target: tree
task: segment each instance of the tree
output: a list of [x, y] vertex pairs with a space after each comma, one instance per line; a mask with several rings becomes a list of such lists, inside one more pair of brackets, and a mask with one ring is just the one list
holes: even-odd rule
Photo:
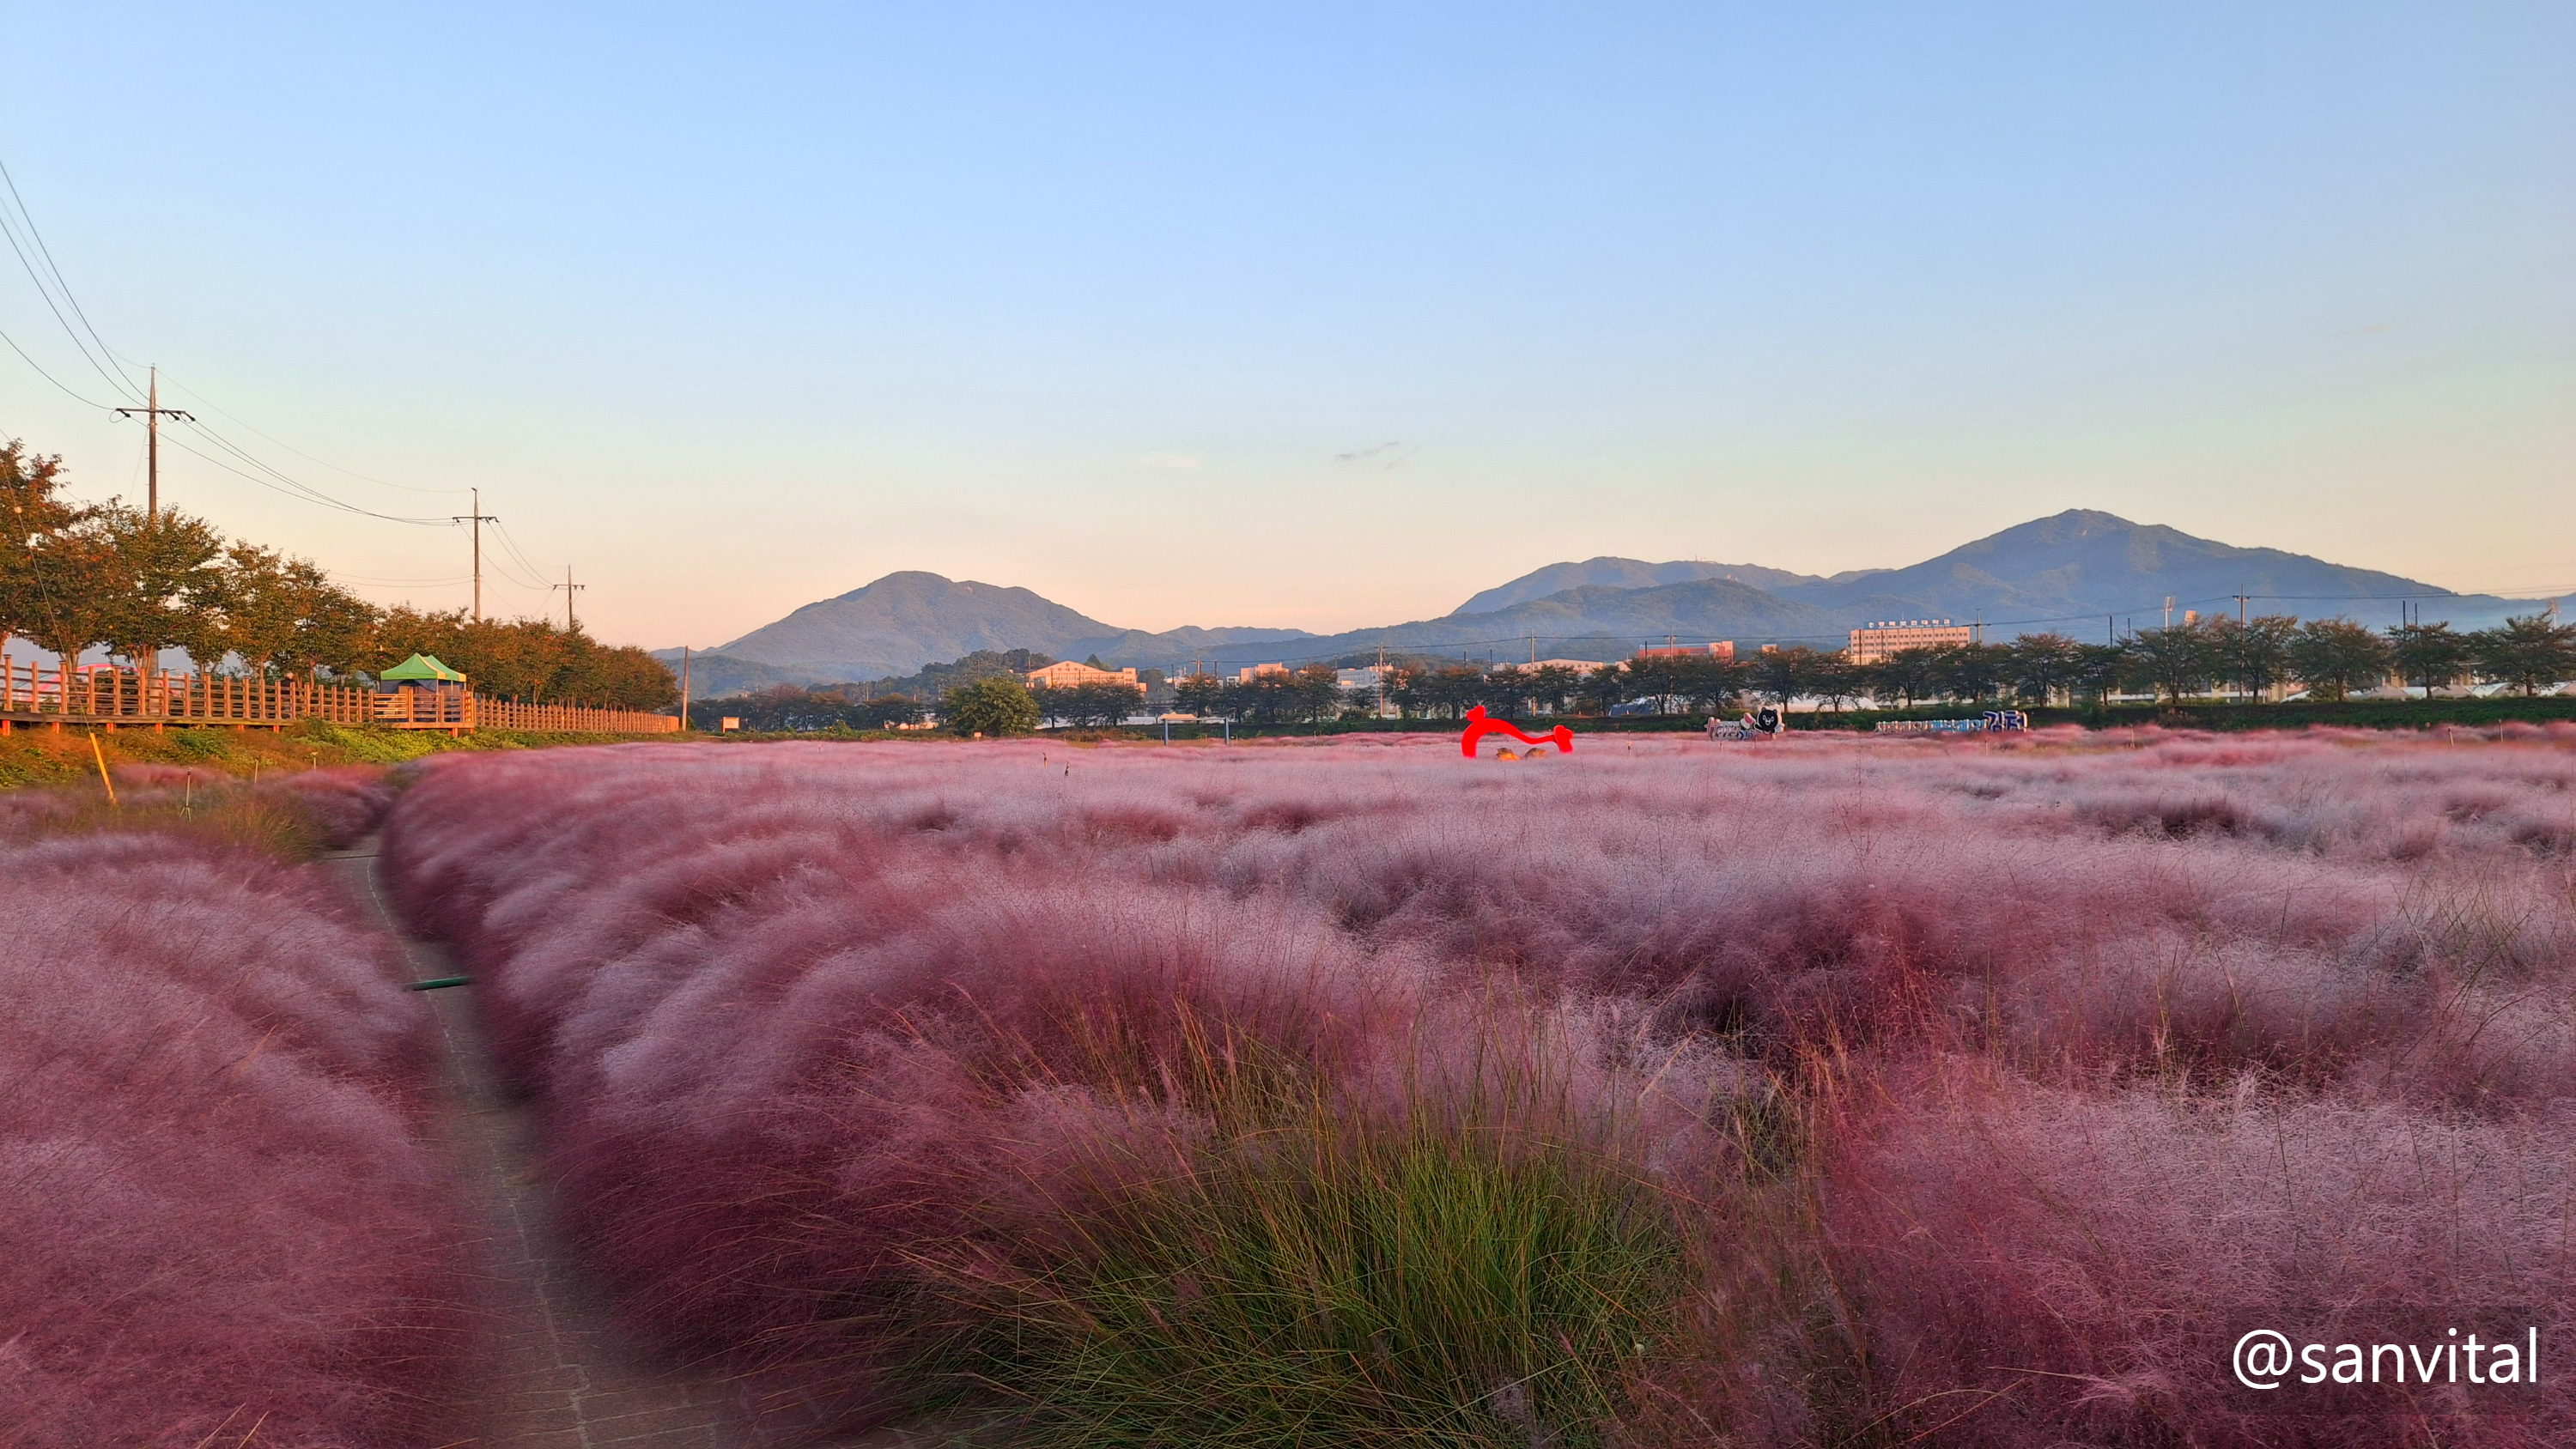
[[1524, 686], [1541, 714], [1552, 715], [1562, 713], [1569, 699], [1577, 693], [1581, 680], [1578, 671], [1566, 665], [1547, 664], [1528, 671]]
[[1224, 686], [1215, 676], [1203, 673], [1184, 675], [1174, 686], [1175, 701], [1182, 711], [1203, 716], [1221, 712]]
[[1342, 704], [1338, 672], [1331, 664], [1313, 664], [1300, 669], [1287, 681], [1285, 702], [1290, 718], [1300, 722], [1317, 723], [1337, 718]]
[[285, 557], [259, 546], [236, 542], [226, 550], [222, 566], [225, 574], [222, 644], [250, 670], [305, 674], [326, 666], [339, 673], [350, 670], [367, 649], [379, 612], [371, 605], [331, 583], [324, 571], [307, 560]]
[[1813, 692], [1817, 657], [1810, 648], [1798, 647], [1761, 651], [1747, 664], [1746, 679], [1753, 694], [1784, 708], [1794, 699]]
[[2576, 675], [2576, 625], [2559, 625], [2543, 614], [2508, 619], [2498, 628], [2479, 631], [2470, 637], [2479, 673], [2489, 680], [2514, 685], [2528, 698], [2544, 687]]
[[2283, 676], [2299, 626], [2295, 617], [2265, 614], [2241, 623], [2222, 616], [2205, 626], [2214, 667], [2238, 684], [2250, 698], [2258, 698]]
[[181, 648], [203, 667], [211, 667], [223, 654], [221, 623], [226, 581], [221, 565], [224, 543], [220, 534], [206, 521], [171, 509], [153, 515], [113, 500], [96, 511], [91, 525], [99, 530], [109, 552], [104, 643], [147, 676], [157, 673], [161, 649]]
[[1934, 663], [1941, 690], [1953, 698], [1982, 703], [1998, 691], [2008, 679], [2012, 662], [2010, 652], [2003, 646], [1968, 644], [1936, 649]]
[[1818, 654], [1811, 667], [1810, 690], [1836, 713], [1840, 713], [1865, 687], [1865, 670], [1852, 664], [1841, 652]]
[[15, 439], [0, 446], [0, 530], [0, 645], [13, 636], [26, 636], [57, 655], [65, 669], [75, 666], [81, 652], [107, 638], [109, 544], [91, 525], [97, 511], [62, 496], [67, 482], [59, 457], [31, 454]]
[[2446, 620], [2429, 624], [2403, 624], [2387, 629], [2393, 663], [2402, 680], [2423, 687], [2429, 696], [2434, 689], [2454, 683], [2471, 665], [2473, 650], [2473, 638], [2454, 632]]
[[1104, 728], [1116, 725], [1137, 709], [1142, 695], [1138, 689], [1121, 683], [1092, 682], [1063, 688], [1042, 688], [1031, 692], [1042, 717], [1078, 727]]
[[2077, 645], [2072, 690], [2100, 702], [2120, 687], [2127, 677], [2130, 666], [2125, 648], [2115, 643]]
[[1602, 665], [1588, 672], [1578, 686], [1577, 694], [1581, 704], [1595, 714], [1606, 714], [1609, 709], [1629, 698], [1629, 679], [1621, 664], [1611, 663]]
[[1894, 695], [1909, 709], [1918, 700], [1933, 697], [1940, 687], [1938, 651], [1927, 648], [1897, 650], [1870, 665], [1870, 686], [1873, 698], [1881, 702]]
[[2046, 705], [2063, 691], [2071, 696], [2080, 676], [2081, 646], [2063, 634], [2053, 632], [2025, 635], [2008, 645], [2002, 674], [2020, 700]]
[[2310, 692], [2334, 701], [2344, 698], [2355, 686], [2384, 680], [2392, 664], [2389, 644], [2367, 628], [2346, 618], [2314, 620], [2303, 625], [2288, 645], [2287, 662], [2293, 673], [2308, 685]]
[[1039, 708], [1029, 689], [1017, 678], [991, 677], [950, 690], [942, 700], [942, 713], [948, 728], [959, 734], [977, 734], [996, 737], [1031, 733], [1039, 726]]
[[2131, 676], [2154, 687], [2173, 703], [2205, 689], [2215, 664], [2209, 631], [2202, 626], [2188, 624], [2139, 631], [2122, 647]]

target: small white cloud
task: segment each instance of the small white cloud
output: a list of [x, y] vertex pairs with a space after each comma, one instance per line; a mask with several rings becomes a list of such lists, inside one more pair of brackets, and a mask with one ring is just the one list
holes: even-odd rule
[[1158, 451], [1145, 454], [1138, 460], [1141, 465], [1152, 468], [1172, 470], [1187, 470], [1199, 468], [1203, 460], [1197, 455]]
[[[1335, 462], [1343, 464], [1355, 463], [1395, 452], [1403, 447], [1401, 441], [1388, 441], [1371, 446], [1335, 455]], [[1396, 460], [1391, 460], [1384, 466], [1393, 467]]]

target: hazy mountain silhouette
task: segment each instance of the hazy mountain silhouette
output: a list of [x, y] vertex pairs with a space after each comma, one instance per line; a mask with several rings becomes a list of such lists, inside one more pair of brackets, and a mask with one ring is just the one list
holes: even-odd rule
[[1588, 587], [1643, 589], [1707, 579], [1728, 579], [1773, 592], [1790, 585], [1827, 582], [1819, 577], [1759, 566], [1692, 561], [1651, 562], [1604, 555], [1578, 563], [1554, 563], [1477, 594], [1453, 611], [1453, 616], [1488, 613], [1572, 589]]
[[717, 654], [778, 669], [783, 677], [816, 680], [863, 680], [911, 674], [925, 664], [956, 659], [979, 649], [1026, 648], [1077, 661], [1094, 654], [1123, 663], [1141, 659], [1157, 668], [1242, 639], [1300, 639], [1304, 631], [1250, 628], [1206, 629], [1187, 627], [1158, 634], [1119, 629], [1022, 588], [952, 580], [925, 571], [894, 572], [850, 593], [803, 606], [785, 617], [718, 647]]
[[2350, 618], [2378, 627], [2399, 621], [2402, 598], [2416, 601], [2422, 617], [2472, 629], [2545, 607], [2545, 602], [2459, 594], [2411, 579], [2274, 549], [2237, 547], [2091, 510], [2073, 510], [2004, 530], [1907, 568], [1854, 570], [1824, 577], [1756, 566], [1604, 557], [1550, 565], [1478, 594], [1449, 616], [1324, 635], [1257, 627], [1121, 630], [1028, 591], [916, 572], [893, 573], [859, 590], [806, 606], [719, 648], [727, 681], [862, 680], [898, 676], [981, 649], [1027, 648], [1066, 658], [1171, 670], [1199, 661], [1222, 669], [1265, 660], [1308, 661], [1384, 648], [1477, 657], [1622, 658], [1640, 643], [1731, 639], [1748, 648], [1768, 641], [1838, 648], [1847, 629], [1880, 618], [1940, 618], [1987, 623], [1989, 640], [2052, 629], [2089, 639], [2105, 635], [2105, 615], [2143, 628], [2163, 622], [2163, 600], [2207, 614], [2234, 612], [2240, 591], [2250, 612]]

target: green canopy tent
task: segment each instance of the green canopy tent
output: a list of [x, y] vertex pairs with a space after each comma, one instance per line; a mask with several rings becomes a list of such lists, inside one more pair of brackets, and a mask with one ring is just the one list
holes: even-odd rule
[[380, 681], [391, 683], [429, 684], [465, 684], [467, 677], [434, 657], [415, 653], [402, 662], [383, 671], [377, 676]]

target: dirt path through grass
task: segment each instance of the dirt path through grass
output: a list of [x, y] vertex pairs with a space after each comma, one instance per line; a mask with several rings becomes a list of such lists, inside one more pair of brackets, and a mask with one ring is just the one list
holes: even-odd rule
[[[464, 987], [420, 993], [423, 1008], [436, 1014], [443, 1042], [440, 1136], [478, 1239], [478, 1309], [486, 1358], [477, 1392], [459, 1407], [458, 1449], [740, 1449], [778, 1441], [745, 1431], [733, 1388], [716, 1379], [653, 1370], [625, 1348], [602, 1310], [581, 1292], [567, 1252], [555, 1238], [529, 1111], [506, 1096], [491, 1069]], [[375, 884], [373, 841], [324, 861], [369, 916], [401, 942], [415, 980], [458, 974], [443, 949], [400, 932]], [[838, 1449], [888, 1449], [940, 1440], [891, 1432], [838, 1442]]]

